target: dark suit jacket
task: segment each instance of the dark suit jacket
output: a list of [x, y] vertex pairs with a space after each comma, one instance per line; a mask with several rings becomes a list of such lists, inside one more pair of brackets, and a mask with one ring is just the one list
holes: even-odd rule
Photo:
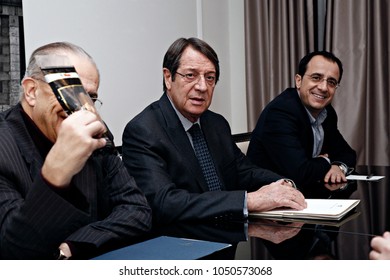
[[[295, 88], [289, 88], [284, 91], [265, 107], [252, 134], [247, 154], [253, 162], [262, 167], [267, 168], [294, 180], [297, 185], [303, 187], [319, 181], [323, 182], [324, 177], [330, 168], [330, 164], [322, 157], [312, 158], [313, 144], [314, 146], [313, 134], [309, 118], [306, 110], [301, 101]], [[356, 153], [347, 143], [339, 131], [337, 125], [337, 115], [332, 105], [326, 107], [327, 113], [327, 117], [322, 125], [324, 130], [324, 141], [321, 154], [328, 154], [331, 162], [339, 161], [344, 163], [350, 167], [354, 167], [356, 163]]]
[[4, 259], [49, 259], [54, 257], [54, 253], [60, 244], [66, 240], [72, 243], [81, 258], [89, 257], [118, 242], [128, 240], [150, 229], [151, 223], [151, 211], [144, 196], [136, 185], [134, 180], [128, 173], [118, 156], [110, 155], [93, 155], [82, 170], [72, 178], [72, 187], [66, 191], [56, 190], [45, 182], [40, 171], [44, 160], [38, 151], [35, 144], [29, 134], [22, 116], [21, 106], [18, 105], [3, 115], [4, 119], [0, 121], [0, 257]]
[[164, 94], [159, 101], [154, 102], [127, 124], [123, 136], [123, 159], [126, 166], [135, 178], [138, 186], [143, 190], [153, 210], [156, 223], [167, 223], [172, 221], [214, 218], [243, 218], [245, 190], [255, 190], [264, 185], [281, 178], [278, 174], [256, 167], [241, 152], [232, 139], [229, 124], [222, 116], [207, 110], [200, 119], [201, 125], [210, 151], [214, 160], [218, 174], [224, 186], [223, 191], [209, 192], [199, 164], [187, 135], [166, 94]]

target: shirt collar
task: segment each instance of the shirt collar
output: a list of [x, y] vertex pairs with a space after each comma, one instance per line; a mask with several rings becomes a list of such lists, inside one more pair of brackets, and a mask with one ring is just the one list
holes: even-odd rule
[[321, 125], [323, 123], [327, 116], [327, 111], [325, 107], [320, 113], [317, 118], [314, 118], [306, 107], [305, 108], [305, 109], [309, 117], [311, 125]]
[[[171, 104], [177, 115], [185, 130], [186, 131], [187, 131], [191, 128], [194, 123], [190, 122], [190, 121], [181, 114], [176, 108], [173, 103], [168, 94], [167, 95], [167, 96]], [[200, 127], [200, 120], [198, 117], [198, 119], [195, 123], [198, 123]]]

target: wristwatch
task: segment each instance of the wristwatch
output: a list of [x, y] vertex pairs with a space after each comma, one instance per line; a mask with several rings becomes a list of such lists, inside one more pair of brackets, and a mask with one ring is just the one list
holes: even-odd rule
[[347, 174], [348, 170], [348, 168], [345, 164], [341, 163], [339, 164], [338, 165], [338, 166], [344, 174], [345, 176]]

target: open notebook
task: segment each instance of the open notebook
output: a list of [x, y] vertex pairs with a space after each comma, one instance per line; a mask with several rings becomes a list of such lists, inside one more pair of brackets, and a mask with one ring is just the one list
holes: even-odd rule
[[359, 204], [360, 200], [350, 199], [306, 199], [307, 204], [307, 208], [302, 210], [293, 210], [290, 208], [277, 209], [268, 211], [260, 212], [250, 212], [248, 217], [271, 218], [289, 218], [291, 219], [296, 218], [305, 219], [328, 220], [339, 220], [343, 217], [353, 209]]
[[358, 217], [361, 213], [362, 212], [356, 211], [350, 211], [350, 212], [345, 215], [345, 216], [338, 220], [325, 219], [307, 218], [289, 218], [284, 217], [262, 218], [259, 217], [251, 218], [251, 223], [255, 223], [258, 221], [261, 223], [264, 219], [269, 220], [276, 221], [288, 224], [289, 223], [297, 223], [310, 224], [335, 227], [340, 227], [348, 222], [353, 220]]

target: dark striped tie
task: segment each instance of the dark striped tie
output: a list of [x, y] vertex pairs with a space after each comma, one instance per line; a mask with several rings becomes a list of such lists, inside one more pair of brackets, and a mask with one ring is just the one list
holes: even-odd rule
[[199, 162], [203, 173], [207, 183], [210, 190], [211, 191], [221, 190], [221, 184], [218, 176], [212, 159], [207, 146], [205, 139], [201, 130], [199, 124], [195, 124], [188, 130], [192, 138], [193, 144], [196, 156]]

